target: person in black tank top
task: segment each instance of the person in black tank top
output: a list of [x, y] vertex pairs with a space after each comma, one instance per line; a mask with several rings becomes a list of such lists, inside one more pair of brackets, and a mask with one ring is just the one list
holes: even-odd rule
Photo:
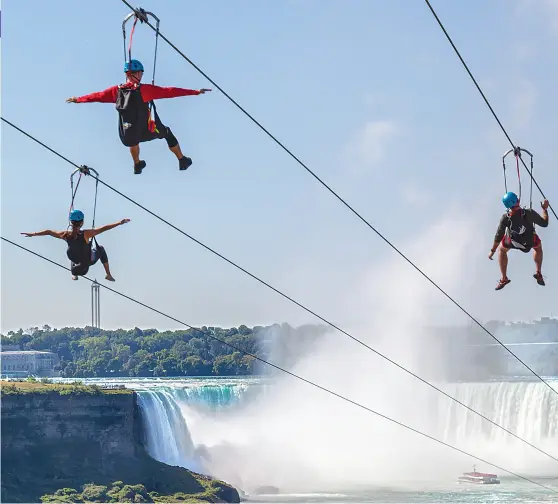
[[105, 248], [97, 244], [95, 239], [96, 248], [93, 248], [93, 239], [98, 235], [117, 226], [122, 225], [130, 221], [130, 219], [123, 219], [117, 223], [105, 225], [98, 228], [82, 230], [84, 215], [80, 210], [73, 210], [70, 214], [69, 218], [71, 225], [71, 230], [63, 231], [57, 231], [47, 230], [31, 233], [20, 233], [26, 237], [43, 236], [51, 236], [65, 240], [68, 245], [67, 252], [67, 256], [71, 262], [71, 271], [73, 280], [78, 280], [79, 276], [86, 275], [90, 266], [100, 260], [105, 269], [106, 275], [106, 279], [110, 281], [115, 281], [110, 271], [107, 254]]

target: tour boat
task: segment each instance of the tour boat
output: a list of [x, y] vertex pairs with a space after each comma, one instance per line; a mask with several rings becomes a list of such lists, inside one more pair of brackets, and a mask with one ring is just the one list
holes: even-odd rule
[[500, 480], [498, 478], [496, 474], [476, 472], [476, 466], [473, 466], [473, 472], [464, 472], [463, 475], [458, 477], [458, 481], [461, 483], [487, 484], [500, 484]]

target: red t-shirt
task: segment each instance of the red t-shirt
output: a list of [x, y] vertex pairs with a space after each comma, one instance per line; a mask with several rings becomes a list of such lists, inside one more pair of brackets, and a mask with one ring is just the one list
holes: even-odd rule
[[[144, 102], [149, 102], [156, 99], [169, 98], [192, 95], [199, 95], [201, 91], [176, 87], [164, 87], [148, 84], [141, 84], [139, 87]], [[77, 103], [95, 102], [108, 103], [115, 103], [119, 87], [128, 88], [133, 88], [139, 85], [131, 83], [127, 83], [119, 86], [113, 86], [102, 91], [96, 92], [76, 98]]]

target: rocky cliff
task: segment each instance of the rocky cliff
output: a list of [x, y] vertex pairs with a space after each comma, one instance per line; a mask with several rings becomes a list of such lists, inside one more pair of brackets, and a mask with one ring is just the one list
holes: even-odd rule
[[[238, 492], [228, 485], [177, 467], [172, 467], [154, 460], [148, 456], [142, 443], [142, 428], [136, 394], [127, 390], [103, 391], [94, 387], [50, 385], [19, 383], [15, 385], [3, 382], [1, 401], [1, 498], [2, 502], [38, 502], [43, 495], [54, 494], [44, 500], [67, 502], [79, 502], [78, 494], [91, 490], [91, 485], [85, 490], [84, 485], [94, 484], [96, 489], [111, 488], [122, 493], [113, 495], [101, 489], [99, 502], [142, 502], [172, 500], [173, 495], [195, 499], [216, 502], [239, 502]], [[70, 488], [74, 491], [72, 499], [66, 498]], [[136, 488], [136, 493], [128, 488]]]
[[92, 395], [77, 395], [71, 394], [61, 395], [55, 391], [45, 393], [10, 394], [2, 396], [2, 452], [24, 452], [38, 445], [55, 444], [67, 442], [75, 442], [88, 444], [91, 450], [95, 451], [105, 459], [111, 455], [133, 456], [137, 448], [134, 435], [138, 428], [135, 412], [135, 393], [119, 393]]

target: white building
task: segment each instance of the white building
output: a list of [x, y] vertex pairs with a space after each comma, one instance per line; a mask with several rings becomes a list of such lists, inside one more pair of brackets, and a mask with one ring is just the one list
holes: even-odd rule
[[41, 351], [32, 351], [4, 351], [0, 352], [1, 367], [3, 376], [27, 376], [32, 375], [50, 377], [60, 375], [53, 368], [59, 364], [59, 358], [56, 353]]

